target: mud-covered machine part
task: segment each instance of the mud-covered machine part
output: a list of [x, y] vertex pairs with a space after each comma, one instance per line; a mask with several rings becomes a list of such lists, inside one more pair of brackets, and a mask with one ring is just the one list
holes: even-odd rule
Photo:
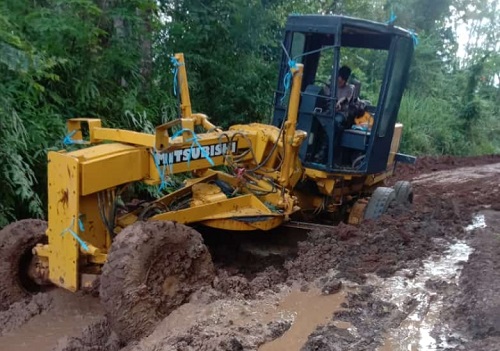
[[38, 244], [42, 244], [47, 243], [47, 237], [45, 233], [48, 225], [45, 221], [33, 219], [28, 219], [12, 223], [0, 230], [0, 277], [0, 310], [7, 309], [11, 304], [19, 301], [33, 293], [40, 291], [41, 287], [46, 283], [46, 275], [48, 274], [46, 262], [40, 261], [32, 252], [33, 248]]
[[192, 228], [178, 223], [159, 221], [139, 222], [124, 229], [115, 239], [112, 245], [100, 279], [100, 297], [111, 326], [125, 342], [138, 339], [150, 333], [155, 325], [176, 308], [185, 303], [193, 292], [204, 286], [210, 286], [215, 276], [215, 272], [211, 257], [200, 234]]
[[407, 181], [397, 181], [393, 186], [395, 193], [396, 202], [405, 206], [410, 206], [413, 202], [414, 193], [413, 192], [413, 188], [411, 182]]

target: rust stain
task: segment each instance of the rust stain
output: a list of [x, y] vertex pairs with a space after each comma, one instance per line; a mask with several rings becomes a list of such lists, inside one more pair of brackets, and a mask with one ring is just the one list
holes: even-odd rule
[[68, 207], [69, 201], [69, 190], [67, 189], [65, 190], [61, 190], [60, 192], [61, 196], [58, 202], [59, 204], [60, 202], [63, 206], [64, 207]]
[[68, 177], [71, 178], [72, 178], [71, 170], [70, 169], [68, 165], [67, 167]]

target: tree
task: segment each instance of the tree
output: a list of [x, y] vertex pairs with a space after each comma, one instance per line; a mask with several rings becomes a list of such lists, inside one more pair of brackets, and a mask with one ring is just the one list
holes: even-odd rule
[[64, 135], [64, 123], [67, 118], [82, 116], [101, 117], [107, 125], [118, 125], [133, 129], [142, 129], [149, 120], [159, 122], [162, 118], [164, 104], [171, 105], [173, 100], [167, 98], [167, 89], [154, 79], [149, 45], [144, 45], [144, 39], [151, 36], [152, 27], [156, 22], [154, 2], [149, 0], [128, 1], [50, 0], [36, 2], [25, 0], [5, 0], [0, 3], [0, 148], [0, 189], [2, 196], [0, 203], [0, 227], [15, 218], [32, 217], [43, 217], [46, 194], [46, 151], [51, 148], [62, 148], [61, 141]]
[[[500, 70], [498, 1], [490, 0], [248, 0], [132, 0], [128, 1], [108, 0], [3, 0], [0, 4], [0, 154], [0, 227], [14, 218], [42, 216], [46, 194], [46, 150], [61, 148], [65, 119], [78, 116], [101, 117], [106, 125], [138, 130], [151, 130], [155, 125], [177, 117], [176, 98], [172, 95], [173, 81], [170, 58], [176, 52], [185, 52], [194, 109], [208, 114], [215, 123], [223, 125], [269, 120], [281, 53], [282, 29], [288, 14], [295, 13], [341, 14], [384, 22], [389, 20], [391, 11], [397, 15], [395, 25], [415, 30], [420, 38], [412, 67], [408, 94], [403, 102], [404, 110], [401, 116], [412, 136], [405, 135], [404, 147], [421, 152], [465, 154], [500, 150], [500, 142], [494, 133], [498, 128]], [[351, 57], [356, 74], [364, 81], [364, 92], [370, 94], [370, 89], [384, 68], [379, 56]], [[457, 28], [465, 25], [470, 31], [464, 57], [457, 58]], [[457, 116], [461, 117], [474, 123], [457, 123]]]

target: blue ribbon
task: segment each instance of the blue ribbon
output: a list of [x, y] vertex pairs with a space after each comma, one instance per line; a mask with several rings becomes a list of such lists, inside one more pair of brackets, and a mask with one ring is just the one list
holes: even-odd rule
[[409, 32], [412, 38], [414, 46], [416, 47], [419, 43], [418, 35], [412, 30], [409, 30]]
[[175, 133], [172, 137], [173, 138], [179, 137], [182, 133], [187, 132], [191, 133], [192, 137], [186, 140], [189, 142], [190, 140], [192, 143], [190, 147], [189, 155], [187, 160], [188, 168], [190, 167], [190, 161], [193, 149], [196, 145], [198, 147], [201, 153], [206, 160], [213, 166], [215, 166], [214, 162], [206, 151], [201, 145], [198, 140], [196, 133], [192, 130], [185, 128], [183, 128]]
[[75, 144], [88, 144], [88, 142], [83, 140], [73, 140], [72, 137], [80, 130], [73, 130], [64, 137], [62, 142], [65, 146], [69, 146]]
[[284, 87], [285, 90], [282, 98], [281, 99], [281, 104], [284, 104], [284, 101], [289, 91], [293, 74], [292, 69], [297, 69], [296, 62], [295, 60], [289, 60], [288, 62], [289, 70], [285, 76], [283, 81]]
[[173, 83], [173, 87], [174, 95], [177, 96], [178, 75], [178, 67], [182, 65], [181, 64], [175, 57], [171, 57], [171, 62], [174, 66], [174, 68], [172, 70], [173, 76], [174, 74]]
[[[186, 140], [192, 143], [189, 150], [188, 160], [187, 161], [188, 167], [190, 167], [190, 162], [194, 147], [198, 147], [203, 157], [213, 166], [215, 166], [214, 162], [206, 151], [199, 142], [198, 137], [195, 132], [189, 129], [184, 128], [176, 132], [171, 138], [175, 138], [181, 136], [185, 132], [191, 133], [192, 137]], [[155, 166], [159, 175], [161, 182], [159, 188], [160, 191], [164, 189], [169, 183], [165, 178], [167, 166], [171, 175], [173, 172], [173, 164], [168, 164], [168, 156], [163, 158], [163, 168], [160, 164], [160, 156], [158, 152], [154, 149], [153, 155]]]
[[84, 232], [85, 231], [83, 221], [82, 222], [81, 218], [79, 218], [78, 221], [79, 228], [81, 232]]
[[69, 133], [63, 138], [63, 144], [67, 146], [75, 144], [75, 141], [71, 138], [76, 134], [77, 130], [74, 130]]
[[397, 18], [397, 17], [394, 12], [392, 8], [391, 11], [390, 17], [388, 21], [386, 21], [386, 24], [391, 25], [394, 23]]
[[153, 155], [153, 156], [155, 163], [156, 168], [160, 178], [161, 182], [159, 186], [159, 191], [163, 190], [169, 183], [166, 179], [165, 174], [166, 167], [169, 166], [170, 171], [172, 174], [173, 168], [172, 170], [172, 165], [168, 165], [168, 158], [164, 159], [164, 163], [163, 167], [160, 167], [160, 157], [158, 153], [155, 148]]
[[[75, 224], [75, 217], [73, 217], [71, 224], [65, 229], [61, 232], [61, 236], [64, 236], [65, 233], [69, 232], [82, 247], [85, 251], [90, 252], [90, 249], [89, 249], [87, 244], [83, 241], [73, 229]], [[83, 231], [83, 224], [79, 218], [78, 223], [81, 231]]]

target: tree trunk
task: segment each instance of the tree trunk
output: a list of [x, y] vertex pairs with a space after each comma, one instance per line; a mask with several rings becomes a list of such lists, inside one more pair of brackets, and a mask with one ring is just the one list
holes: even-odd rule
[[144, 80], [144, 85], [148, 86], [151, 79], [152, 69], [152, 18], [153, 14], [152, 5], [142, 11], [141, 16], [143, 20], [143, 29], [141, 37], [141, 74]]

